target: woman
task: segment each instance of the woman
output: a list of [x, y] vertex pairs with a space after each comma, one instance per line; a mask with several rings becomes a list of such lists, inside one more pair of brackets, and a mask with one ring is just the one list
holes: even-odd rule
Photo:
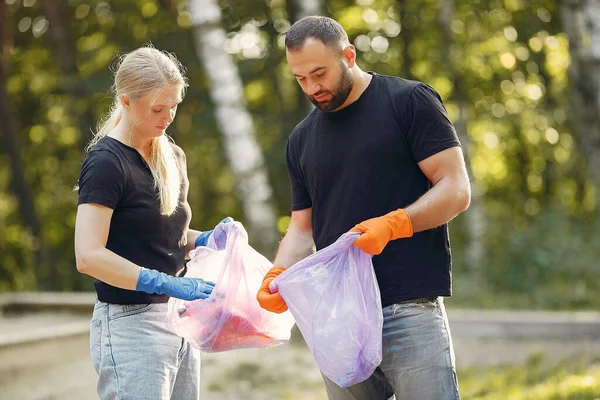
[[189, 300], [207, 298], [215, 283], [197, 279], [177, 276], [182, 270], [187, 253], [196, 246], [205, 244], [212, 231], [200, 232], [188, 228], [192, 214], [187, 199], [189, 182], [187, 177], [185, 153], [166, 136], [166, 130], [175, 117], [178, 104], [182, 101], [187, 85], [182, 66], [173, 55], [150, 47], [143, 47], [123, 56], [115, 75], [113, 107], [89, 145], [79, 178], [79, 197], [75, 233], [75, 251], [78, 271], [96, 278], [95, 287], [98, 297], [91, 323], [90, 340], [92, 361], [98, 374], [97, 390], [100, 399], [197, 399], [199, 395], [199, 352], [167, 329], [165, 325], [168, 296]]

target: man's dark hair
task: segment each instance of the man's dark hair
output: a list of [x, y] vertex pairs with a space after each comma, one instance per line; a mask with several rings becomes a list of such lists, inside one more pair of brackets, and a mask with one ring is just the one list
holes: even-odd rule
[[330, 48], [335, 48], [341, 44], [349, 44], [349, 40], [347, 34], [341, 25], [336, 21], [328, 17], [316, 16], [308, 16], [299, 20], [292, 25], [286, 34], [285, 39], [285, 46], [288, 51], [297, 51], [301, 49], [307, 39], [312, 38], [317, 39]]

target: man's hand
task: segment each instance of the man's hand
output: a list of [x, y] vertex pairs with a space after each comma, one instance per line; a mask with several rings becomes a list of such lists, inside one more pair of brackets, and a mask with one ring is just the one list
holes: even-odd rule
[[390, 240], [410, 237], [414, 234], [410, 218], [407, 212], [403, 209], [399, 209], [383, 216], [370, 219], [364, 221], [352, 228], [349, 232], [358, 232], [362, 233], [358, 239], [353, 244], [365, 252], [372, 255], [377, 255], [381, 253]]
[[281, 295], [278, 293], [271, 293], [270, 288], [270, 283], [286, 269], [286, 268], [278, 266], [273, 266], [267, 273], [264, 278], [261, 286], [257, 294], [257, 299], [261, 307], [271, 312], [278, 313], [282, 313], [288, 310], [287, 306]]

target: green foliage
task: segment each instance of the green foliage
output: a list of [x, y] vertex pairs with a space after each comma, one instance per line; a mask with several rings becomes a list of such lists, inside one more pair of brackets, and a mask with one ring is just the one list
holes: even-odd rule
[[[597, 243], [600, 238], [600, 218], [597, 213], [597, 184], [589, 180], [585, 163], [577, 150], [578, 135], [572, 131], [567, 104], [569, 52], [556, 3], [548, 0], [520, 1], [457, 1], [446, 23], [438, 1], [406, 2], [390, 0], [322, 0], [327, 12], [343, 24], [357, 49], [359, 66], [366, 70], [425, 81], [438, 90], [462, 138], [478, 203], [485, 219], [484, 254], [482, 265], [472, 266], [466, 249], [472, 237], [471, 224], [463, 215], [451, 224], [455, 285], [453, 304], [476, 304], [487, 307], [592, 308], [599, 306], [593, 295], [600, 286]], [[205, 229], [217, 223], [225, 214], [244, 221], [240, 200], [235, 197], [233, 174], [226, 161], [207, 88], [209, 84], [195, 52], [190, 16], [185, 1], [125, 0], [58, 1], [60, 22], [51, 21], [42, 1], [4, 0], [8, 8], [6, 57], [7, 83], [11, 110], [0, 110], [14, 119], [20, 146], [18, 157], [26, 168], [24, 177], [33, 194], [36, 216], [42, 228], [38, 238], [27, 224], [11, 184], [10, 154], [0, 150], [0, 290], [92, 290], [91, 279], [76, 272], [72, 247], [77, 195], [75, 191], [83, 150], [97, 121], [111, 105], [111, 63], [117, 55], [148, 43], [175, 53], [186, 68], [191, 85], [170, 133], [187, 154], [194, 228]], [[279, 229], [283, 232], [287, 226], [290, 194], [284, 152], [288, 133], [307, 114], [306, 102], [286, 64], [283, 37], [291, 22], [291, 0], [222, 0], [222, 25], [228, 35], [227, 49], [235, 61], [244, 85], [244, 94], [267, 165], [279, 217]]]
[[455, 269], [454, 296], [449, 302], [452, 306], [551, 309], [596, 309], [600, 305], [597, 294], [600, 289], [600, 248], [590, 245], [600, 240], [600, 227], [598, 218], [592, 214], [579, 218], [570, 217], [562, 206], [554, 203], [535, 217], [529, 217], [520, 223], [513, 218], [496, 219], [487, 236], [485, 265], [480, 266], [480, 271], [466, 271], [461, 269], [465, 255], [459, 248], [455, 253], [454, 261]]

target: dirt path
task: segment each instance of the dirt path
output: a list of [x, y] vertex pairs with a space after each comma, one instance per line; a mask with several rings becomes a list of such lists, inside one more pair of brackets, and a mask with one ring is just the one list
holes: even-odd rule
[[[223, 353], [203, 354], [202, 363], [202, 400], [326, 400], [320, 375], [312, 356], [302, 341], [294, 339], [292, 343], [265, 350], [255, 349], [241, 350]], [[96, 376], [90, 361], [88, 338], [85, 334], [66, 339], [54, 340], [22, 346], [11, 346], [0, 351], [0, 399], [41, 400], [83, 400], [97, 398], [95, 392], [95, 382]]]
[[[89, 322], [88, 317], [45, 313], [34, 317], [13, 319], [0, 319], [0, 339], [16, 341], [19, 337], [47, 334], [50, 339], [52, 332], [62, 332], [66, 336], [20, 345], [3, 345], [0, 340], [0, 400], [16, 399], [27, 400], [77, 400], [96, 399], [95, 384], [96, 377], [89, 358], [88, 336], [85, 327]], [[203, 355], [202, 370], [202, 400], [327, 400], [320, 375], [312, 356], [300, 336], [295, 332], [290, 343], [270, 349], [253, 349]], [[555, 339], [482, 338], [474, 334], [471, 328], [469, 335], [457, 322], [454, 338], [455, 349], [459, 369], [471, 366], [523, 362], [531, 355], [543, 352], [551, 358], [559, 360], [577, 353], [600, 354], [600, 342], [591, 340], [568, 341]], [[493, 324], [479, 326], [489, 333]], [[452, 328], [452, 313], [449, 321]]]

